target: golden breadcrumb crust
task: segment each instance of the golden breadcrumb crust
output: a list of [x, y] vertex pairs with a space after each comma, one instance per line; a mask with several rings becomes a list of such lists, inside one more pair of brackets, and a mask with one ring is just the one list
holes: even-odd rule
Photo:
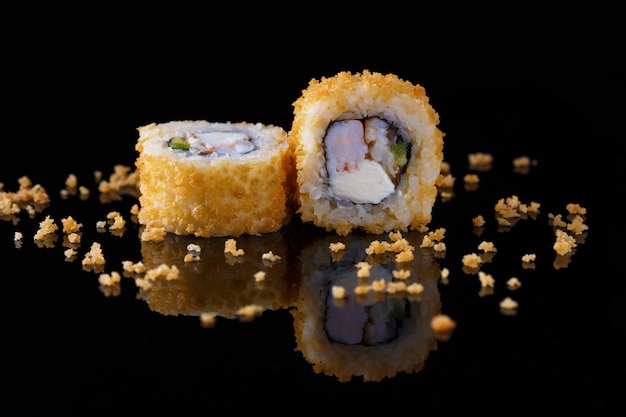
[[[145, 152], [144, 147], [146, 140], [162, 136], [159, 125], [153, 124], [139, 128], [140, 136], [137, 146], [139, 153], [136, 163], [139, 174], [140, 202], [139, 223], [146, 226], [147, 237], [152, 229], [164, 228], [168, 232], [180, 235], [195, 235], [200, 237], [229, 236], [237, 237], [243, 234], [258, 234], [276, 231], [289, 222], [291, 217], [292, 169], [291, 156], [288, 146], [278, 146], [286, 140], [286, 133], [282, 128], [239, 123], [234, 125], [269, 131], [275, 138], [275, 149], [270, 149], [261, 157], [243, 156], [239, 158], [181, 158], [172, 149], [164, 148], [162, 152]], [[192, 126], [198, 122], [181, 122]]]
[[[340, 235], [346, 235], [357, 228], [376, 234], [397, 230], [417, 229], [431, 220], [433, 206], [438, 193], [435, 182], [440, 172], [443, 156], [443, 133], [436, 127], [439, 122], [439, 116], [430, 105], [424, 87], [402, 80], [393, 74], [382, 74], [365, 70], [360, 73], [341, 72], [330, 78], [312, 79], [293, 104], [295, 116], [288, 139], [293, 150], [296, 172], [297, 187], [294, 195], [295, 207], [304, 222], [312, 222], [328, 231], [333, 230]], [[354, 204], [351, 208], [339, 207], [335, 199], [327, 197], [325, 179], [325, 160], [323, 143], [326, 130], [331, 122], [344, 118], [363, 118], [372, 116], [379, 116], [402, 127], [410, 137], [412, 149], [406, 172], [392, 196], [375, 206]]]

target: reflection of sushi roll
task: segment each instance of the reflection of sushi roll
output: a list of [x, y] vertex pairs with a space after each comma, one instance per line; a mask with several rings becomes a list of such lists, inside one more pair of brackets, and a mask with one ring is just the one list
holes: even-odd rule
[[[249, 305], [259, 306], [263, 310], [274, 310], [291, 307], [297, 294], [298, 283], [288, 277], [287, 239], [282, 230], [258, 236], [245, 235], [236, 239], [237, 248], [243, 250], [243, 254], [236, 257], [224, 252], [227, 238], [217, 237], [206, 239], [169, 234], [161, 241], [141, 241], [142, 261], [147, 272], [134, 278], [146, 279], [151, 270], [157, 270], [163, 264], [170, 268], [177, 267], [178, 275], [173, 279], [168, 279], [164, 276], [159, 276], [149, 280], [150, 285], [140, 288], [138, 298], [145, 300], [153, 311], [166, 315], [184, 315], [199, 316], [203, 313], [213, 313], [224, 318], [235, 318], [239, 309]], [[270, 251], [282, 259], [269, 262], [263, 259], [263, 254]], [[265, 274], [265, 279], [259, 282], [255, 279], [255, 274], [260, 271]], [[187, 254], [197, 255], [198, 260], [184, 261]], [[188, 245], [196, 245], [200, 250], [197, 254], [193, 247]]]
[[[340, 382], [348, 381], [355, 377], [361, 377], [365, 381], [379, 381], [402, 372], [407, 373], [418, 372], [423, 368], [429, 352], [436, 349], [436, 341], [430, 327], [430, 319], [440, 311], [441, 305], [437, 284], [439, 277], [438, 266], [432, 257], [416, 250], [414, 260], [397, 264], [391, 254], [367, 255], [366, 250], [374, 236], [350, 234], [344, 241], [346, 248], [340, 254], [332, 253], [328, 246], [336, 240], [329, 236], [322, 237], [309, 246], [305, 247], [301, 253], [302, 277], [299, 297], [295, 309], [291, 310], [294, 320], [297, 349], [313, 367], [315, 372], [337, 377]], [[411, 271], [411, 277], [403, 279], [407, 286], [417, 282], [424, 287], [420, 295], [412, 295], [406, 292], [357, 294], [354, 290], [358, 285], [362, 285], [364, 277], [357, 277], [357, 265], [362, 262], [371, 263], [369, 282], [384, 280], [388, 282], [397, 281], [393, 276], [393, 270], [400, 268]], [[347, 290], [339, 299], [333, 291], [337, 286]]]
[[422, 87], [402, 80], [391, 74], [385, 75], [364, 71], [356, 74], [342, 72], [331, 78], [313, 79], [294, 104], [294, 119], [289, 138], [295, 152], [297, 175], [297, 204], [302, 220], [346, 236], [353, 228], [361, 228], [368, 232], [378, 234], [389, 231], [415, 229], [431, 221], [431, 213], [437, 194], [435, 182], [440, 170], [443, 154], [443, 134], [437, 127], [439, 119]]
[[139, 172], [140, 202], [141, 207], [138, 217], [140, 224], [145, 225], [147, 233], [157, 228], [180, 235], [194, 235], [203, 237], [224, 236], [239, 236], [245, 233], [256, 234], [276, 231], [290, 220], [292, 181], [291, 157], [284, 129], [275, 126], [245, 123], [213, 123], [205, 121], [175, 121], [161, 124], [154, 123], [138, 128], [139, 136], [136, 148], [139, 153], [136, 163]]

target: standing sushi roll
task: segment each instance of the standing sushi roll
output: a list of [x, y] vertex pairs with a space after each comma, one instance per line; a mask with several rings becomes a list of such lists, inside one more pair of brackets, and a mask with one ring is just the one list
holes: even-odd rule
[[331, 78], [313, 79], [294, 103], [294, 118], [289, 138], [295, 157], [297, 186], [295, 197], [298, 212], [303, 222], [310, 222], [329, 231], [333, 230], [340, 235], [345, 235], [358, 228], [374, 234], [415, 229], [430, 222], [437, 193], [436, 182], [443, 158], [443, 133], [438, 129], [439, 117], [432, 107], [423, 87], [400, 79], [395, 75], [366, 71], [359, 73], [341, 72]]
[[255, 123], [214, 123], [206, 121], [174, 121], [166, 123], [146, 125], [138, 128], [139, 136], [136, 146], [139, 155], [135, 163], [139, 173], [140, 207], [138, 222], [146, 227], [141, 239], [158, 240], [167, 232], [179, 235], [194, 235], [200, 237], [253, 235], [277, 231], [290, 220], [293, 183], [293, 171], [286, 131], [280, 127]]

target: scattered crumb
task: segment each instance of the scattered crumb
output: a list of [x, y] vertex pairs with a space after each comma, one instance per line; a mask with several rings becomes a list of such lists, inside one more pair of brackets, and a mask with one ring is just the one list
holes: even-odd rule
[[43, 240], [47, 235], [52, 234], [60, 228], [56, 225], [53, 219], [48, 215], [39, 224], [39, 228], [35, 234], [34, 237], [35, 240]]
[[214, 327], [216, 323], [216, 320], [217, 314], [213, 312], [202, 312], [199, 316], [200, 322], [202, 326], [207, 328]]
[[456, 321], [452, 319], [449, 315], [440, 313], [433, 316], [430, 321], [430, 327], [436, 339], [444, 341], [448, 340], [451, 336], [457, 325]]
[[481, 265], [482, 261], [482, 259], [478, 254], [474, 253], [470, 253], [463, 256], [462, 260], [462, 264], [467, 267], [473, 268], [477, 268]]
[[89, 252], [86, 253], [82, 261], [82, 265], [86, 266], [101, 265], [105, 265], [105, 258], [102, 251], [101, 244], [98, 242], [93, 242], [90, 248]]
[[472, 220], [473, 226], [477, 227], [481, 227], [485, 225], [486, 222], [483, 216], [481, 215], [476, 215]]
[[530, 253], [522, 256], [522, 262], [528, 263], [533, 262], [536, 260], [536, 254], [532, 253]]
[[393, 277], [397, 279], [401, 279], [404, 280], [408, 279], [411, 275], [411, 271], [409, 270], [401, 269], [399, 270], [393, 270], [392, 273]]
[[281, 260], [281, 256], [275, 254], [271, 251], [267, 252], [262, 254], [262, 259], [264, 260], [268, 260], [274, 262]]
[[259, 271], [254, 274], [255, 283], [256, 282], [261, 282], [265, 280], [266, 276], [266, 272], [262, 271]]
[[514, 300], [510, 297], [505, 297], [499, 304], [500, 308], [504, 310], [513, 310], [517, 308], [518, 306], [518, 302]]
[[493, 276], [483, 271], [479, 271], [478, 273], [478, 277], [481, 284], [481, 287], [488, 287], [493, 288], [495, 283], [495, 280]]
[[240, 320], [247, 321], [252, 320], [256, 316], [260, 314], [263, 310], [263, 306], [256, 304], [250, 304], [239, 308], [236, 313]]
[[398, 253], [395, 257], [395, 261], [400, 263], [412, 261], [414, 258], [414, 254], [412, 250], [405, 250], [403, 251]]
[[337, 285], [333, 285], [331, 289], [332, 294], [333, 298], [343, 298], [345, 295], [346, 290], [345, 287]]
[[424, 289], [424, 288], [423, 284], [419, 283], [410, 283], [406, 288], [407, 293], [414, 295], [418, 295], [423, 293]]
[[111, 286], [116, 284], [120, 282], [121, 280], [121, 276], [118, 271], [113, 271], [110, 273], [103, 273], [99, 275], [98, 280], [99, 284], [105, 286]]
[[513, 290], [517, 289], [521, 287], [521, 283], [519, 279], [516, 277], [512, 277], [508, 279], [506, 283], [508, 289]]
[[225, 244], [224, 253], [230, 254], [234, 256], [241, 256], [245, 254], [244, 250], [242, 249], [237, 249], [237, 243], [235, 239], [231, 238], [226, 240]]
[[558, 255], [564, 255], [571, 252], [577, 245], [575, 239], [566, 232], [560, 229], [556, 229], [555, 232], [556, 239], [553, 245], [553, 248]]
[[357, 277], [361, 278], [365, 278], [370, 276], [370, 270], [372, 266], [372, 265], [367, 262], [363, 261], [358, 263], [354, 265], [357, 269]]
[[329, 248], [332, 252], [338, 252], [345, 249], [345, 244], [341, 242], [338, 242], [334, 243], [330, 243]]

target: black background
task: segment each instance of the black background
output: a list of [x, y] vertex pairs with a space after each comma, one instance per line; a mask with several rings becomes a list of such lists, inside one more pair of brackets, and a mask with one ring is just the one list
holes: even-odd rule
[[[5, 222], [1, 225], [2, 292], [3, 400], [20, 416], [40, 408], [55, 415], [169, 411], [178, 413], [258, 411], [288, 413], [383, 410], [438, 415], [539, 415], [555, 411], [607, 415], [625, 413], [619, 383], [623, 384], [624, 286], [620, 193], [623, 188], [625, 150], [622, 131], [616, 128], [624, 113], [623, 29], [616, 10], [602, 8], [550, 11], [538, 8], [495, 9], [409, 6], [397, 1], [371, 6], [317, 2], [279, 7], [258, 4], [128, 5], [78, 3], [68, 6], [5, 2], [0, 6], [4, 137], [0, 151], [0, 179], [10, 191], [23, 174], [50, 190], [57, 212], [73, 211], [88, 219], [106, 212], [97, 201], [63, 201], [57, 196], [70, 172], [89, 179], [96, 168], [108, 174], [115, 164], [134, 165], [137, 127], [153, 122], [190, 119], [261, 122], [290, 128], [294, 101], [312, 78], [331, 76], [341, 70], [390, 72], [425, 87], [445, 133], [444, 157], [460, 180], [467, 169], [467, 153], [481, 151], [493, 153], [496, 171], [481, 186], [485, 193], [467, 197], [458, 181], [458, 199], [436, 205], [433, 222], [450, 230], [445, 264], [461, 275], [458, 260], [471, 246], [465, 226], [472, 210], [490, 210], [495, 199], [517, 193], [524, 200], [545, 201], [545, 213], [564, 212], [565, 203], [578, 202], [588, 209], [589, 234], [567, 269], [555, 271], [546, 260], [520, 295], [528, 306], [513, 318], [498, 314], [496, 297], [486, 303], [462, 277], [441, 288], [442, 308], [460, 323], [454, 337], [430, 354], [423, 371], [368, 384], [358, 380], [342, 384], [329, 376], [316, 374], [295, 347], [292, 318], [287, 311], [268, 311], [252, 323], [224, 320], [214, 329], [202, 329], [196, 317], [160, 316], [135, 297], [132, 283], [117, 297], [103, 297], [93, 275], [63, 260], [60, 250], [39, 249], [29, 240], [17, 251], [11, 242], [15, 227]], [[528, 176], [512, 175], [509, 160], [524, 154], [540, 161]], [[542, 236], [538, 225], [505, 241], [511, 251]], [[130, 231], [116, 257], [137, 257], [141, 246]], [[36, 221], [24, 220], [24, 228], [36, 228]], [[119, 207], [128, 208], [134, 202], [126, 198]]]

